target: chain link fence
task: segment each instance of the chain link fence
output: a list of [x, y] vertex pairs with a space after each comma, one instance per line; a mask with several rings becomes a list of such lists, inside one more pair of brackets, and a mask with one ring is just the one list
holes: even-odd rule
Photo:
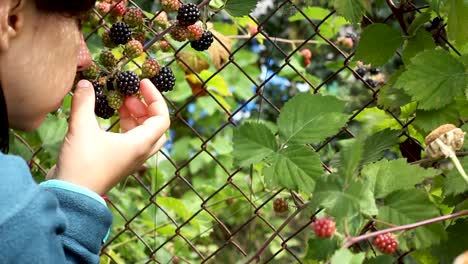
[[[336, 11], [331, 11], [321, 19], [311, 18], [303, 11], [306, 7], [314, 5], [318, 1], [300, 1], [286, 0], [276, 2], [264, 10], [262, 14], [248, 16], [254, 27], [249, 31], [237, 21], [226, 20], [226, 15], [220, 11], [205, 19], [209, 22], [220, 22], [239, 28], [240, 34], [228, 36], [214, 35], [218, 51], [223, 54], [216, 63], [216, 71], [209, 76], [200, 76], [200, 72], [183, 52], [190, 49], [187, 43], [172, 45], [174, 56], [163, 62], [172, 67], [183, 67], [186, 74], [194, 74], [201, 84], [193, 93], [182, 101], [173, 101], [167, 92], [165, 96], [171, 112], [171, 129], [197, 140], [189, 148], [177, 153], [178, 159], [174, 159], [174, 144], [180, 140], [177, 133], [170, 136], [169, 144], [147, 164], [156, 165], [144, 167], [110, 193], [107, 200], [114, 215], [114, 223], [110, 237], [102, 249], [102, 263], [301, 263], [308, 246], [307, 241], [311, 231], [310, 225], [317, 213], [304, 210], [306, 203], [300, 194], [283, 189], [277, 190], [253, 189], [254, 183], [261, 181], [257, 168], [237, 168], [232, 166], [232, 160], [220, 154], [219, 138], [231, 138], [227, 130], [236, 127], [246, 115], [255, 120], [276, 120], [285, 101], [304, 87], [309, 87], [312, 93], [329, 93], [330, 87], [346, 78], [356, 78], [354, 87], [357, 100], [353, 101], [352, 112], [348, 125], [337, 134], [311, 149], [324, 156], [335, 147], [337, 140], [355, 137], [352, 127], [355, 117], [367, 108], [376, 105], [381, 85], [367, 81], [358, 73], [356, 64], [353, 60], [353, 50], [337, 43], [339, 36], [352, 38], [355, 48], [357, 39], [348, 32], [350, 25], [331, 37], [325, 33], [336, 18]], [[235, 87], [238, 80], [252, 88], [248, 97], [243, 99], [233, 99], [238, 106], [229, 108], [206, 84], [220, 75], [228, 71], [236, 77], [228, 84]], [[190, 119], [192, 105], [201, 99], [215, 102], [216, 108], [211, 111], [221, 113], [223, 121], [205, 128]], [[399, 120], [398, 113], [386, 110], [401, 126], [401, 137], [409, 138], [399, 146], [410, 160], [417, 160], [422, 147], [408, 133], [407, 128], [415, 119]], [[42, 146], [33, 145], [18, 132], [15, 136], [32, 154], [29, 162], [32, 172], [45, 176], [50, 165], [42, 163], [38, 156], [43, 150]], [[147, 53], [151, 57], [151, 47], [163, 39], [168, 39], [170, 28], [162, 30], [147, 23], [147, 40], [144, 46]], [[296, 63], [303, 48], [309, 48], [314, 52], [311, 66], [320, 78], [311, 78], [305, 69]], [[255, 50], [258, 54], [258, 62], [263, 66], [263, 72], [253, 74], [241, 55], [244, 50]], [[281, 90], [275, 79], [286, 71], [294, 77], [283, 91], [282, 99], [278, 100], [275, 90]], [[285, 198], [289, 205], [289, 212], [282, 214], [272, 212], [273, 201], [279, 197]], [[215, 177], [211, 188], [199, 188], [195, 181], [208, 177], [209, 170], [214, 170]], [[433, 34], [448, 47], [453, 48], [444, 37], [444, 24]], [[191, 210], [181, 210], [188, 205], [181, 204], [177, 199], [190, 192]], [[429, 6], [410, 5], [405, 14], [412, 16]], [[86, 39], [90, 40], [108, 25], [102, 23], [87, 34]], [[324, 65], [315, 65], [315, 60], [333, 62], [333, 70], [324, 70]], [[306, 18], [298, 22], [289, 22], [288, 18], [298, 13]], [[397, 23], [389, 8], [388, 17], [378, 22]], [[324, 158], [323, 167], [331, 173], [333, 163]], [[164, 176], [161, 172], [163, 162], [173, 174]], [[315, 47], [320, 48], [323, 59], [315, 59]], [[374, 23], [370, 17], [363, 17], [363, 26]], [[152, 17], [146, 17], [146, 21], [153, 21], [160, 13], [154, 13]], [[135, 256], [131, 261], [125, 256], [124, 251]], [[138, 7], [137, 3], [128, 0], [128, 6]], [[115, 120], [107, 129], [111, 130], [119, 121]], [[178, 76], [176, 87], [185, 81]], [[205, 161], [209, 166], [200, 166], [200, 159]], [[127, 61], [137, 66], [142, 66], [136, 61]], [[401, 262], [407, 252], [400, 252]], [[375, 227], [368, 225], [362, 232]], [[99, 15], [103, 21], [106, 16]]]

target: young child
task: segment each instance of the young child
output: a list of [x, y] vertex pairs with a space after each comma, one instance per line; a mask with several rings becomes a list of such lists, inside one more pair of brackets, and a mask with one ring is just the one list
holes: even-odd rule
[[[164, 135], [170, 124], [168, 110], [164, 99], [147, 78], [140, 83], [140, 92], [144, 99], [144, 103], [134, 97], [125, 98], [124, 106], [119, 110], [122, 134], [101, 131], [94, 114], [94, 91], [90, 82], [81, 79], [74, 92], [68, 130], [55, 167], [47, 175], [48, 180], [39, 185], [34, 182], [25, 161], [16, 156], [0, 154], [0, 263], [98, 263], [100, 249], [112, 222], [112, 216], [101, 196], [136, 169], [147, 159], [159, 151], [166, 139]], [[0, 147], [6, 154], [8, 147], [8, 132], [10, 128], [31, 131], [39, 127], [49, 112], [56, 110], [72, 87], [76, 71], [83, 71], [90, 63], [91, 59], [80, 29], [80, 16], [94, 6], [95, 0], [0, 0]]]

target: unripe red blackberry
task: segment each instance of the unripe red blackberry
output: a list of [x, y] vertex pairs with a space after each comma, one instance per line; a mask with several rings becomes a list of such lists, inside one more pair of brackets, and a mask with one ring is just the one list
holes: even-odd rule
[[132, 38], [139, 41], [142, 45], [143, 44], [146, 42], [146, 35], [145, 31], [141, 30], [135, 30], [132, 34]]
[[332, 236], [335, 233], [336, 229], [336, 225], [334, 221], [329, 218], [325, 217], [323, 218], [317, 219], [313, 224], [313, 229], [316, 236], [320, 238], [328, 238]]
[[200, 24], [194, 24], [187, 27], [188, 33], [188, 38], [190, 41], [194, 41], [198, 40], [202, 37], [204, 32]]
[[192, 3], [186, 3], [188, 4], [183, 4], [178, 10], [177, 19], [179, 24], [183, 26], [188, 26], [193, 24], [198, 20], [200, 16], [200, 12], [198, 6]]
[[176, 79], [173, 73], [171, 68], [167, 66], [161, 68], [159, 74], [150, 79], [152, 82], [160, 92], [165, 92], [173, 90], [175, 83]]
[[101, 15], [102, 16], [106, 15], [110, 10], [111, 9], [111, 5], [110, 3], [102, 2], [98, 2], [100, 3], [96, 3], [96, 8]]
[[110, 30], [110, 34], [109, 35], [111, 40], [116, 44], [126, 44], [132, 37], [132, 31], [130, 27], [127, 23], [123, 22], [117, 22], [112, 25], [112, 26]]
[[143, 63], [142, 68], [142, 73], [141, 78], [151, 78], [158, 74], [159, 74], [160, 68], [160, 67], [156, 59], [150, 58], [149, 58]]
[[125, 14], [123, 19], [129, 26], [134, 27], [138, 27], [144, 24], [144, 15], [141, 9], [135, 7], [131, 7], [129, 8], [128, 8]]
[[378, 246], [377, 247], [382, 253], [389, 254], [396, 252], [399, 243], [398, 242], [394, 237], [392, 233], [386, 233], [384, 234], [378, 235], [374, 241], [374, 245]]
[[210, 47], [213, 42], [213, 34], [209, 31], [205, 31], [200, 39], [195, 41], [191, 41], [190, 44], [192, 48], [198, 51], [202, 51], [206, 50]]
[[102, 36], [102, 41], [104, 46], [110, 48], [115, 48], [117, 45], [112, 40], [110, 36], [110, 30], [105, 30]]
[[286, 199], [284, 198], [276, 198], [273, 203], [273, 207], [275, 212], [278, 213], [283, 213], [288, 211], [288, 203]]
[[129, 58], [131, 59], [135, 58], [139, 56], [143, 53], [143, 47], [141, 42], [133, 39], [126, 43], [124, 49], [124, 55]]
[[179, 25], [175, 25], [171, 30], [170, 34], [173, 39], [180, 42], [187, 40], [188, 36], [188, 31], [187, 27]]
[[122, 17], [125, 13], [127, 8], [126, 5], [126, 1], [124, 0], [112, 5], [111, 12], [112, 15], [116, 17]]
[[175, 264], [179, 264], [180, 260], [178, 256], [174, 256], [172, 260], [172, 263]]
[[125, 71], [119, 73], [116, 78], [116, 84], [117, 88], [121, 94], [126, 95], [131, 95], [136, 94], [139, 90], [139, 86], [140, 80], [138, 76], [134, 72], [130, 71]]
[[117, 60], [114, 55], [110, 50], [103, 50], [100, 54], [99, 59], [99, 63], [103, 66], [110, 69], [116, 66], [117, 62]]
[[179, 0], [161, 0], [161, 5], [164, 10], [168, 12], [175, 11], [176, 11], [180, 8], [180, 4]]
[[164, 40], [160, 40], [162, 41], [159, 41], [159, 47], [162, 51], [166, 52], [170, 50], [171, 47], [168, 41]]

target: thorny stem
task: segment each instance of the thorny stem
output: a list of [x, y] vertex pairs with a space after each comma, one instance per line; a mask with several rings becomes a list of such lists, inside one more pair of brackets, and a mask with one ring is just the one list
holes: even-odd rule
[[350, 237], [346, 239], [346, 243], [341, 248], [348, 248], [354, 244], [359, 242], [382, 234], [399, 231], [404, 230], [408, 230], [416, 228], [421, 226], [430, 224], [450, 219], [466, 215], [468, 215], [468, 210], [464, 211], [447, 215], [438, 217], [425, 220], [411, 224], [385, 229], [373, 232], [355, 237]]

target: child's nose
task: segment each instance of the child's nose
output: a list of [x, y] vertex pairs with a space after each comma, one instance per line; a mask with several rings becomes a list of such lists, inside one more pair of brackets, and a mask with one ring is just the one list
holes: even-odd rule
[[92, 61], [90, 52], [87, 46], [83, 36], [84, 35], [80, 34], [80, 45], [78, 57], [77, 71], [82, 71], [86, 69], [91, 65]]

